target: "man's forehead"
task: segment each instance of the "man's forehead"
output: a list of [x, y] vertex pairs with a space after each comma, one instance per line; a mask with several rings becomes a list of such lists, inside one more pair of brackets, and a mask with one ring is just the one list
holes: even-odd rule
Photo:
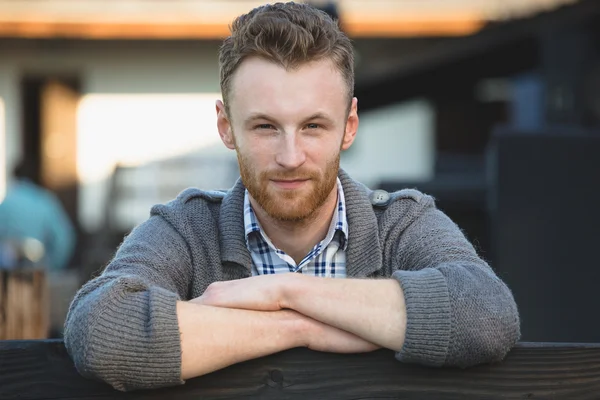
[[286, 69], [274, 63], [255, 58], [244, 61], [233, 77], [229, 97], [232, 107], [236, 108], [240, 107], [244, 109], [244, 114], [257, 113], [274, 112], [278, 109], [287, 110], [292, 109], [305, 110], [304, 113], [308, 114], [320, 112], [339, 107], [345, 108], [347, 100], [347, 89], [341, 74], [329, 60], [308, 63], [293, 69]]

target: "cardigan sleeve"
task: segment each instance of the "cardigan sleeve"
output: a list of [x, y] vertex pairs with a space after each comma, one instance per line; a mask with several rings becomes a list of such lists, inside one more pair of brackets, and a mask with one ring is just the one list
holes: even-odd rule
[[123, 391], [142, 388], [153, 388], [181, 384], [181, 358], [180, 337], [176, 309], [177, 301], [186, 297], [192, 272], [192, 264], [188, 245], [170, 223], [160, 216], [153, 215], [128, 235], [103, 273], [83, 286], [72, 301], [65, 324], [64, 340], [67, 350], [80, 374], [86, 377], [105, 381], [115, 388]]
[[[397, 226], [392, 229], [398, 238], [395, 254], [393, 278], [399, 281], [405, 294], [407, 314], [407, 326], [405, 344], [396, 357], [402, 361], [437, 366], [451, 366], [466, 367], [481, 363], [501, 361], [521, 336], [518, 310], [511, 291], [478, 254], [455, 223], [436, 207], [430, 196], [424, 196], [418, 211], [408, 226]], [[400, 206], [397, 211], [406, 212]]]

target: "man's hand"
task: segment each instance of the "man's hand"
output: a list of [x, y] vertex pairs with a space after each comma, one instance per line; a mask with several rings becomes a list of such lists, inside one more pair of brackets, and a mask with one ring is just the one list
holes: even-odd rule
[[291, 284], [295, 274], [291, 273], [287, 274], [262, 275], [236, 280], [217, 282], [210, 284], [206, 290], [201, 296], [190, 301], [190, 302], [209, 306], [251, 310], [262, 311], [275, 311], [289, 308], [285, 296], [285, 285]]

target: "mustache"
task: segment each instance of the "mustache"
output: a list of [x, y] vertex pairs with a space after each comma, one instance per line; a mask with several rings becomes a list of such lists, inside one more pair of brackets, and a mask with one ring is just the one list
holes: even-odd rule
[[288, 181], [296, 180], [300, 180], [319, 179], [320, 175], [317, 171], [301, 170], [288, 171], [282, 170], [277, 170], [275, 171], [265, 171], [260, 174], [262, 179], [275, 180], [290, 180]]

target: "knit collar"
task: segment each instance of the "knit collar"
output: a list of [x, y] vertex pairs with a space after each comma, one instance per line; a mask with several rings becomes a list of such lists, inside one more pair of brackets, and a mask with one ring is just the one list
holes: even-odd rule
[[[379, 230], [376, 216], [368, 196], [369, 189], [352, 179], [344, 170], [340, 168], [338, 175], [344, 191], [346, 206], [346, 215], [348, 223], [348, 240], [346, 254], [346, 263], [347, 277], [364, 277], [382, 268], [382, 248], [379, 238]], [[234, 263], [244, 266], [251, 274], [252, 260], [245, 241], [244, 210], [244, 201], [245, 187], [239, 178], [234, 186], [229, 190], [223, 200], [220, 211], [219, 225], [221, 250], [221, 258], [223, 263]]]

